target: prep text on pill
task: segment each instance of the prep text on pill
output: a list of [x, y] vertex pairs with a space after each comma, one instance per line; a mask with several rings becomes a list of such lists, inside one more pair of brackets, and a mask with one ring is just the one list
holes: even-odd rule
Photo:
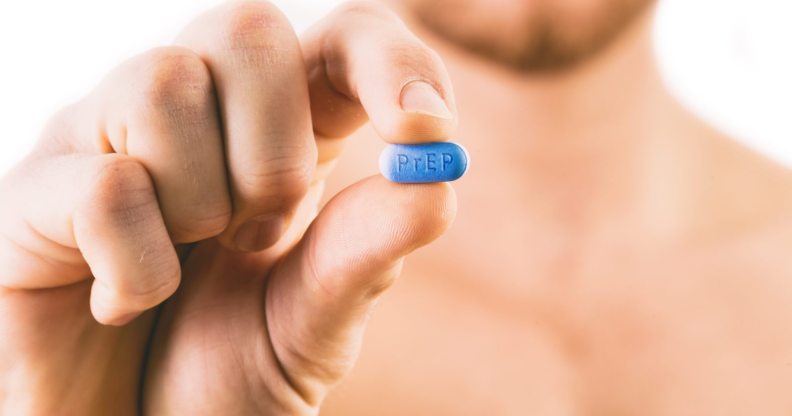
[[462, 176], [468, 168], [468, 156], [466, 150], [458, 144], [451, 142], [435, 142], [433, 143], [409, 144], [392, 144], [386, 147], [380, 156], [379, 165], [381, 173], [389, 180], [400, 183], [423, 183], [453, 181]]
[[424, 157], [410, 157], [409, 155], [401, 153], [397, 154], [397, 168], [400, 172], [404, 169], [412, 169], [417, 172], [421, 170], [432, 171], [444, 171], [453, 163], [454, 159], [452, 153], [441, 153], [427, 152]]

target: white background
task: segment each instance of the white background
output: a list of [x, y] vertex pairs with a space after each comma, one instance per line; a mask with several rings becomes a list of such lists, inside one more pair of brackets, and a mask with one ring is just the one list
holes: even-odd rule
[[[154, 46], [167, 44], [181, 28], [199, 12], [220, 2], [216, 0], [137, 0], [133, 1], [79, 0], [16, 1], [2, 0], [0, 4], [0, 174], [29, 150], [43, 125], [55, 110], [87, 93], [110, 69], [126, 58]], [[792, 167], [792, 4], [787, 0], [661, 0], [656, 29], [657, 48], [665, 76], [676, 95], [701, 115], [743, 141]], [[328, 11], [340, 0], [275, 0], [299, 32]]]

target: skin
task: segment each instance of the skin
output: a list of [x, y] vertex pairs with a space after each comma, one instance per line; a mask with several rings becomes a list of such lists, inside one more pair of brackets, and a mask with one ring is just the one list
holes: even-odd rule
[[[467, 48], [466, 40], [443, 35], [442, 23], [424, 19], [419, 5], [403, 12], [422, 38], [443, 56], [455, 87], [460, 121], [454, 140], [465, 144], [472, 157], [471, 171], [455, 185], [460, 209], [455, 224], [444, 237], [409, 259], [401, 279], [379, 304], [369, 325], [359, 363], [326, 400], [322, 415], [488, 414], [507, 415], [699, 415], [788, 414], [792, 408], [788, 387], [792, 381], [792, 286], [788, 248], [792, 241], [792, 177], [788, 170], [743, 147], [691, 115], [668, 94], [658, 73], [651, 45], [651, 7], [631, 22], [604, 49], [578, 52], [589, 57], [575, 65], [561, 65], [554, 72], [526, 70], [524, 65]], [[370, 171], [345, 162], [373, 158], [379, 147], [364, 128], [338, 166], [346, 167], [328, 189]], [[492, 48], [519, 49], [510, 34], [491, 29], [481, 34]], [[505, 26], [528, 16], [514, 11], [529, 4], [515, 1], [501, 17]], [[461, 0], [469, 6], [484, 6], [485, 1]], [[571, 3], [536, 1], [536, 7]]]
[[[422, 14], [428, 0], [396, 3], [417, 38], [386, 7], [366, 2], [341, 7], [298, 38], [278, 10], [264, 2], [229, 3], [198, 17], [177, 39], [178, 46], [156, 49], [122, 64], [89, 96], [54, 116], [35, 151], [0, 183], [0, 226], [0, 410], [8, 414], [317, 414], [338, 415], [469, 414], [609, 415], [618, 414], [788, 414], [792, 404], [785, 389], [792, 381], [792, 319], [786, 250], [792, 240], [790, 172], [747, 150], [688, 114], [664, 91], [650, 48], [651, 7], [638, 8], [617, 30], [580, 16], [625, 14], [614, 1], [507, 3], [491, 12], [504, 26], [471, 27], [472, 38], [459, 38]], [[396, 185], [372, 175], [382, 140], [403, 143], [440, 140], [452, 135], [470, 150], [473, 170], [456, 185]], [[552, 22], [533, 20], [555, 6], [557, 36], [532, 52], [531, 34], [516, 38], [508, 28], [530, 20], [545, 28]], [[445, 237], [411, 256], [398, 283], [381, 298], [400, 272], [404, 256], [442, 235], [455, 217], [457, 200], [463, 209]], [[416, 79], [429, 83], [417, 99], [403, 92]], [[371, 124], [344, 141], [367, 118]], [[437, 90], [441, 106], [424, 93]], [[464, 7], [450, 8], [464, 22]], [[485, 0], [463, 0], [481, 8]]]
[[[401, 143], [441, 140], [455, 127], [453, 95], [443, 63], [385, 7], [354, 3], [336, 10], [299, 39], [283, 15], [270, 3], [249, 1], [224, 4], [199, 17], [184, 30], [173, 46], [154, 49], [121, 65], [88, 96], [60, 112], [46, 128], [35, 151], [3, 179], [0, 233], [0, 413], [33, 415], [182, 414], [316, 414], [327, 391], [353, 364], [371, 305], [399, 274], [403, 256], [437, 238], [452, 223], [456, 210], [455, 194], [448, 184], [400, 186], [375, 175], [352, 184], [319, 209], [323, 186], [346, 136], [370, 118], [384, 140]], [[370, 69], [389, 76], [371, 77]]]

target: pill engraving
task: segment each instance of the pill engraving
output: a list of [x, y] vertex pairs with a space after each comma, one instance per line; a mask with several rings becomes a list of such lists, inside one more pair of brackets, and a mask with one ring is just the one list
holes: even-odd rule
[[469, 158], [466, 151], [461, 145], [451, 142], [432, 142], [434, 143], [411, 144], [392, 144], [386, 147], [382, 152], [379, 159], [380, 172], [389, 180], [400, 183], [424, 183], [452, 181], [461, 177], [467, 170]]

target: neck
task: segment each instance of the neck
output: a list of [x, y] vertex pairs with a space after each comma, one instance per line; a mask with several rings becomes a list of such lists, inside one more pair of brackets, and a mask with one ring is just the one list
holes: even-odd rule
[[[684, 138], [701, 126], [677, 105], [665, 90], [653, 53], [651, 33], [651, 13], [647, 13], [630, 27], [604, 51], [577, 68], [561, 73], [539, 75], [518, 73], [482, 60], [418, 29], [423, 38], [443, 55], [455, 86], [460, 118], [459, 139], [470, 148], [473, 163], [471, 181], [490, 182], [489, 187], [471, 186], [479, 189], [508, 190], [527, 214], [543, 224], [554, 224], [579, 232], [593, 232], [602, 229], [636, 229], [636, 223], [666, 231], [673, 216], [669, 212], [657, 213], [657, 202], [672, 197], [673, 187], [668, 185], [667, 163], [679, 157]], [[653, 231], [642, 227], [641, 232]], [[667, 210], [668, 204], [660, 204]]]

